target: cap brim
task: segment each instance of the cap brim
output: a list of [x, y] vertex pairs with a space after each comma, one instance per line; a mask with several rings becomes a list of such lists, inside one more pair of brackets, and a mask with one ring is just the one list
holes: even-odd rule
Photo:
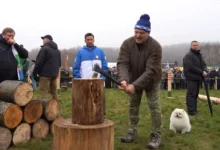
[[42, 39], [46, 38], [42, 36], [41, 39]]

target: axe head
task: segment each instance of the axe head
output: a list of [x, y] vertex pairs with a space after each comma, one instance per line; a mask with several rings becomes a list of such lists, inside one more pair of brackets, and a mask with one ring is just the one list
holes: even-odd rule
[[98, 73], [96, 72], [94, 72], [92, 76], [92, 78], [97, 78], [98, 77]]
[[103, 72], [102, 71], [98, 64], [95, 64], [94, 67], [94, 71], [99, 73]]

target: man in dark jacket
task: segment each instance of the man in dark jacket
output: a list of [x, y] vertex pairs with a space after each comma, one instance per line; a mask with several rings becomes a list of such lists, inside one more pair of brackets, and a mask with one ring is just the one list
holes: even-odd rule
[[20, 58], [28, 58], [28, 51], [20, 46], [21, 45], [17, 44], [15, 40], [14, 41], [15, 31], [11, 28], [5, 28], [0, 35], [0, 82], [4, 81], [5, 80], [19, 80], [18, 69], [22, 69], [21, 66], [20, 67], [17, 59], [16, 60], [16, 56]]
[[186, 103], [189, 115], [194, 116], [198, 114], [197, 107], [197, 100], [199, 92], [200, 84], [203, 79], [207, 76], [207, 72], [206, 74], [207, 68], [205, 62], [202, 57], [201, 53], [200, 52], [199, 43], [196, 41], [192, 41], [191, 44], [191, 48], [189, 52], [187, 53], [183, 59], [184, 74], [186, 79], [187, 86]]
[[53, 40], [52, 36], [50, 35], [46, 35], [40, 38], [44, 39], [43, 40], [43, 45], [38, 54], [36, 59], [36, 63], [34, 69], [34, 75], [38, 74], [40, 77], [39, 82], [39, 86], [41, 98], [45, 99], [47, 98], [46, 96], [49, 90], [52, 97], [52, 98], [58, 100], [57, 90], [56, 79], [59, 73], [59, 69], [61, 66], [61, 59], [60, 52], [57, 45]]
[[121, 46], [119, 55], [117, 63], [118, 73], [118, 79], [121, 84], [119, 88], [123, 90], [130, 95], [129, 100], [130, 103], [129, 108], [129, 126], [128, 134], [121, 138], [121, 142], [125, 142], [130, 143], [138, 137], [137, 125], [139, 120], [139, 110], [142, 94], [144, 90], [147, 96], [147, 100], [152, 120], [152, 132], [150, 136], [150, 140], [148, 144], [147, 143], [147, 148], [154, 149], [159, 148], [161, 141], [162, 118], [160, 105], [159, 100], [160, 83], [162, 71], [161, 66], [162, 49], [160, 44], [154, 39], [149, 35], [151, 30], [150, 25], [150, 19], [149, 15], [145, 14], [140, 17], [135, 26], [134, 36], [131, 37], [125, 40]]

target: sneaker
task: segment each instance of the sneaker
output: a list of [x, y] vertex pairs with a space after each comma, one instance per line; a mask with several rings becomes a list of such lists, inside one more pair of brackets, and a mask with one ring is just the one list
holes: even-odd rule
[[126, 135], [121, 138], [121, 142], [127, 143], [131, 143], [132, 142], [136, 139], [138, 138], [138, 134], [136, 130], [135, 132], [131, 133], [130, 132]]
[[150, 149], [158, 149], [161, 144], [161, 138], [159, 137], [157, 137], [153, 135], [150, 136], [150, 141], [147, 145], [147, 148]]

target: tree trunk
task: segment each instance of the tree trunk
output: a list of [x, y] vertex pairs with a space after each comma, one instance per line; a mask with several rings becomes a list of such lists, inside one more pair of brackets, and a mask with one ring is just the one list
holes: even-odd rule
[[104, 121], [104, 80], [102, 79], [73, 79], [72, 82], [72, 124], [87, 125], [102, 124]]
[[14, 145], [20, 144], [21, 143], [25, 143], [30, 140], [31, 136], [31, 128], [29, 124], [27, 123], [23, 123], [19, 125], [15, 130], [13, 135], [13, 139], [12, 140]]
[[30, 101], [24, 108], [24, 121], [28, 123], [33, 123], [37, 121], [42, 116], [43, 112], [43, 108], [42, 103], [38, 100], [34, 100], [34, 99]]
[[39, 119], [38, 121], [34, 123], [32, 130], [32, 133], [34, 138], [44, 138], [48, 135], [49, 131], [49, 125], [47, 121], [43, 119]]
[[21, 109], [20, 106], [19, 106], [15, 104], [5, 102], [1, 101], [0, 102], [0, 125], [3, 126], [8, 127], [6, 128], [12, 129], [16, 127], [21, 121], [23, 117], [23, 114]]
[[105, 120], [103, 124], [93, 125], [82, 125], [72, 124], [72, 120], [70, 119], [65, 119], [64, 121], [56, 122], [55, 121], [54, 128], [53, 149], [54, 150], [114, 150], [114, 124], [113, 122], [109, 120]]
[[9, 145], [10, 146], [12, 139], [12, 134], [10, 130], [4, 127], [1, 127], [0, 125], [0, 136], [1, 134], [0, 139], [0, 150], [4, 150], [8, 149]]
[[20, 106], [24, 106], [28, 103], [29, 103], [33, 96], [33, 87], [28, 83], [20, 81], [8, 80], [6, 80], [0, 83], [0, 100], [12, 103], [15, 103], [19, 105]]
[[44, 100], [40, 100], [43, 106], [43, 112], [44, 116], [47, 120], [48, 121], [52, 121], [56, 119], [56, 118], [59, 114], [59, 104], [57, 100], [49, 99], [42, 99]]
[[55, 122], [64, 121], [64, 117], [62, 115], [58, 115], [58, 117], [52, 122], [50, 126], [50, 130], [52, 134], [53, 136], [54, 134], [54, 126]]

